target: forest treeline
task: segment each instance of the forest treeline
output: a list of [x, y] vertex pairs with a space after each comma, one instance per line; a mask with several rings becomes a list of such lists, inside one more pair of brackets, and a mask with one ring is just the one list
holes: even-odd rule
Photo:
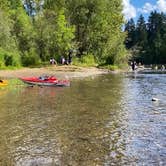
[[133, 19], [130, 19], [125, 25], [125, 31], [127, 35], [125, 42], [126, 47], [129, 49], [132, 55], [132, 59], [138, 62], [140, 62], [144, 64], [166, 64], [166, 14], [153, 11], [149, 16], [147, 21], [145, 21], [145, 19], [141, 14], [138, 19], [136, 23], [135, 23]]
[[127, 59], [127, 52], [124, 44], [125, 34], [122, 30], [122, 26], [124, 23], [124, 19], [122, 13], [122, 7], [121, 0], [54, 0], [1, 0], [0, 3], [0, 68], [7, 66], [25, 66], [36, 65], [44, 62], [48, 62], [50, 58], [54, 58], [58, 61], [62, 55], [67, 57], [69, 50], [73, 50], [76, 56], [80, 58], [88, 58], [98, 64], [110, 64], [117, 65], [125, 63]]

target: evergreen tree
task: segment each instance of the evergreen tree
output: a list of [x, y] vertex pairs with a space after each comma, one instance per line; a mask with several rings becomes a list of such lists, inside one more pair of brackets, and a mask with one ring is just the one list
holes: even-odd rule
[[[151, 60], [150, 63], [162, 63], [164, 60], [165, 62], [164, 57], [165, 55], [160, 51], [164, 49], [162, 48], [165, 47], [163, 41], [164, 43], [164, 37], [166, 32], [165, 30], [166, 24], [165, 20], [166, 21], [165, 15], [161, 13], [158, 13], [155, 11], [150, 14], [148, 22], [148, 42], [149, 48], [147, 53]], [[162, 56], [163, 58], [163, 59], [161, 58]]]
[[141, 14], [140, 17], [138, 19], [136, 27], [136, 41], [137, 45], [143, 47], [144, 50], [146, 43], [147, 45], [147, 32], [146, 23], [143, 16]]
[[126, 41], [125, 39], [125, 44], [128, 49], [132, 48], [136, 43], [136, 28], [134, 20], [131, 18], [125, 25], [125, 31], [127, 34]]
[[136, 40], [136, 46], [135, 46], [137, 50], [136, 60], [143, 63], [145, 60], [145, 56], [148, 42], [147, 39], [147, 32], [146, 23], [143, 16], [144, 15], [140, 15], [140, 16], [137, 21], [136, 30], [136, 34], [135, 32], [136, 38], [135, 36]]
[[127, 32], [127, 35], [125, 43], [127, 48], [131, 50], [133, 60], [134, 59], [140, 61], [146, 64], [154, 64], [158, 63], [161, 64], [166, 63], [166, 49], [165, 45], [166, 41], [166, 15], [163, 13], [159, 13], [155, 11], [152, 11], [150, 15], [147, 23], [146, 24], [144, 18], [141, 14], [137, 21], [136, 28], [133, 19], [129, 20], [125, 27], [125, 31]]

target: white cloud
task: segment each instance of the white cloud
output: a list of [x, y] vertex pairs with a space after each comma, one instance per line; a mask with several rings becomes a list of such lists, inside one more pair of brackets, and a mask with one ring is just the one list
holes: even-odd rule
[[145, 3], [143, 7], [138, 9], [138, 12], [145, 13], [150, 13], [152, 11], [156, 10], [156, 6], [151, 4], [147, 2], [148, 3]]
[[123, 5], [123, 12], [122, 12], [127, 20], [128, 20], [132, 18], [136, 17], [136, 10], [134, 6], [130, 3], [130, 0], [124, 0], [122, 1]]
[[158, 0], [157, 3], [157, 5], [156, 5], [159, 11], [164, 12], [166, 12], [166, 0]]
[[148, 14], [153, 11], [155, 10], [157, 11], [166, 13], [166, 0], [156, 0], [156, 4], [154, 4], [147, 2], [144, 4], [142, 8], [136, 8], [131, 4], [130, 0], [122, 0], [123, 8], [123, 12], [121, 13], [123, 13], [126, 20], [128, 20], [132, 18], [135, 18], [137, 15], [137, 13]]
[[142, 13], [146, 13], [147, 14], [151, 12], [152, 11], [156, 10], [160, 12], [164, 12], [165, 14], [166, 10], [166, 0], [157, 0], [156, 4], [154, 5], [153, 5], [150, 3], [146, 2], [142, 8], [137, 9], [138, 12]]

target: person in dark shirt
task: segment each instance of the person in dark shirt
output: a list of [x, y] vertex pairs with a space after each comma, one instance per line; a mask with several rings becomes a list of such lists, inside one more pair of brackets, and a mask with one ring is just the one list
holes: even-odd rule
[[132, 67], [133, 72], [136, 68], [136, 62], [135, 61], [131, 63], [133, 64], [131, 65]]

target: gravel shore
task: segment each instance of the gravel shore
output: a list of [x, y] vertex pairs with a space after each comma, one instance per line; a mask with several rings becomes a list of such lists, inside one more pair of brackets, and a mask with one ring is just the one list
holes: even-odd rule
[[65, 65], [63, 66], [51, 66], [39, 68], [25, 68], [14, 70], [0, 70], [0, 78], [4, 78], [8, 79], [11, 78], [28, 77], [34, 76], [49, 75], [49, 76], [51, 75], [56, 76], [56, 77], [61, 79], [64, 78], [76, 78], [92, 76], [96, 75], [105, 74], [109, 72], [108, 70], [103, 69], [99, 69], [95, 67], [79, 67], [71, 65], [69, 66]]

